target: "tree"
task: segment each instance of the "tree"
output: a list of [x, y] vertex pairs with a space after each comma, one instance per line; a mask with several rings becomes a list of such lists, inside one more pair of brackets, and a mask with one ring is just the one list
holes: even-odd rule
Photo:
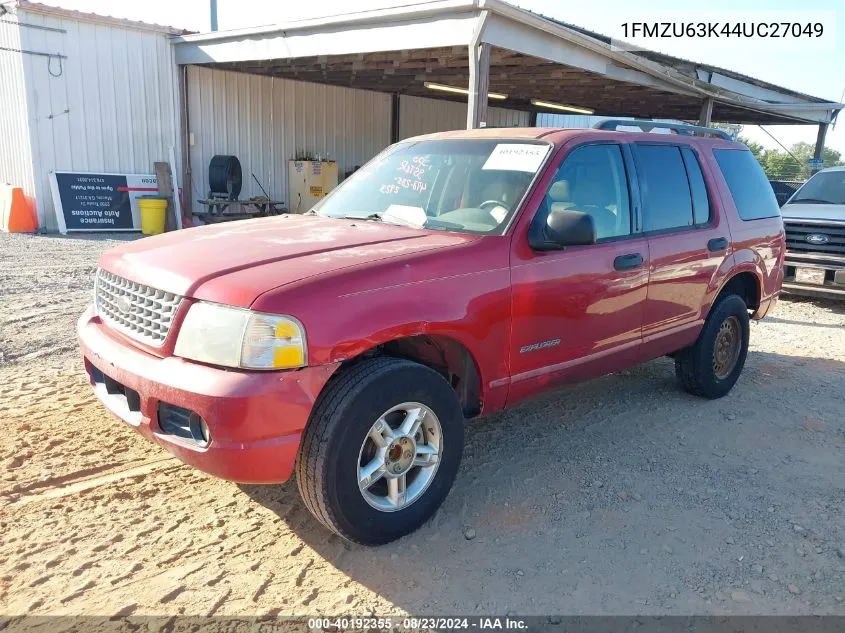
[[746, 145], [758, 161], [762, 163], [762, 157], [766, 149], [760, 144], [745, 138], [741, 136], [737, 136], [737, 141]]
[[800, 157], [791, 155], [779, 150], [765, 150], [761, 158], [761, 163], [767, 176], [772, 180], [802, 180], [809, 177], [809, 171], [807, 167], [806, 160], [802, 161]]
[[[788, 153], [779, 149], [767, 149], [760, 144], [739, 136], [737, 140], [746, 145], [762, 166], [768, 178], [772, 180], [804, 180], [811, 175], [807, 161], [813, 157], [815, 145], [805, 142], [798, 142], [791, 146]], [[843, 165], [841, 153], [829, 147], [824, 147], [822, 154], [825, 167]]]
[[[805, 163], [813, 156], [814, 152], [815, 146], [806, 142], [800, 142], [793, 145], [790, 150], [794, 155]], [[822, 154], [825, 167], [840, 165], [842, 164], [840, 152], [828, 147], [824, 147]]]
[[733, 138], [738, 138], [744, 126], [742, 124], [730, 123], [712, 123], [710, 127], [722, 130], [729, 133]]

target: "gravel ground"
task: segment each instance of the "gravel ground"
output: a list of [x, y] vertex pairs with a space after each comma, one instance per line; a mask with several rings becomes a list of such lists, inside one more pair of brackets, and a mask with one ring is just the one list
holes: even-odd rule
[[504, 413], [470, 423], [463, 465], [452, 493], [436, 516], [416, 534], [375, 550], [350, 545], [323, 530], [304, 508], [293, 485], [258, 487], [219, 481], [182, 465], [114, 419], [94, 400], [82, 375], [72, 328], [90, 296], [97, 256], [115, 240], [0, 235], [0, 421], [0, 614], [358, 614], [518, 613], [531, 614], [845, 614], [845, 415], [845, 304], [782, 299], [773, 316], [752, 326], [752, 344], [744, 374], [729, 397], [711, 402], [688, 396], [675, 385], [671, 362], [666, 359], [554, 393]]

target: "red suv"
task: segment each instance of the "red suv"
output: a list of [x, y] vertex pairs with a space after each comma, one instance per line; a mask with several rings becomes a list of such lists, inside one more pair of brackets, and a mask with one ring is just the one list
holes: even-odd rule
[[762, 318], [776, 302], [783, 276], [784, 229], [772, 189], [750, 151], [713, 130], [675, 126], [673, 135], [604, 130], [488, 129], [443, 133], [412, 139], [390, 146], [307, 213], [189, 229], [128, 243], [103, 255], [96, 280], [96, 302], [79, 320], [78, 331], [87, 372], [98, 396], [114, 414], [185, 462], [214, 475], [239, 482], [272, 484], [287, 481], [295, 469], [304, 503], [325, 526], [346, 538], [364, 544], [385, 543], [414, 530], [435, 512], [451, 488], [461, 459], [465, 420], [502, 409], [557, 386], [610, 373], [664, 355], [673, 356], [680, 385], [690, 393], [708, 398], [722, 397], [736, 384], [749, 344], [749, 318]]

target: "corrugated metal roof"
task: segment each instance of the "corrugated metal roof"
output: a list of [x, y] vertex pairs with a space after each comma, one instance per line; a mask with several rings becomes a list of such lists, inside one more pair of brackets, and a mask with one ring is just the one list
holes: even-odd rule
[[[177, 64], [225, 64], [227, 69], [300, 79], [300, 69], [316, 82], [378, 90], [382, 87], [361, 80], [355, 71], [358, 67], [368, 69], [366, 56], [406, 49], [424, 51], [461, 46], [472, 37], [469, 32], [491, 15], [496, 27], [482, 32], [483, 41], [501, 49], [514, 51], [521, 60], [544, 59], [558, 65], [559, 70], [575, 69], [576, 88], [602, 95], [605, 102], [597, 104], [596, 113], [619, 112], [621, 106], [611, 103], [623, 90], [630, 94], [631, 115], [649, 118], [669, 118], [698, 119], [703, 98], [714, 99], [713, 119], [757, 123], [829, 123], [844, 105], [801, 93], [734, 72], [641, 49], [630, 50], [614, 47], [606, 36], [517, 7], [503, 0], [432, 0], [427, 2], [239, 30], [197, 34], [173, 38]], [[347, 63], [352, 55], [364, 55], [364, 60], [352, 61], [353, 70], [337, 81], [326, 80], [326, 59]], [[544, 69], [536, 63], [535, 76], [526, 80], [551, 87]], [[521, 87], [517, 98], [527, 101], [532, 92]], [[256, 65], [250, 62], [276, 60], [277, 64]], [[551, 93], [562, 92], [562, 85], [555, 84]], [[416, 74], [405, 85], [421, 81]], [[400, 86], [398, 92], [407, 93], [409, 88]], [[334, 72], [341, 75], [345, 67], [341, 66]], [[459, 72], [453, 79], [466, 79]], [[565, 102], [565, 93], [557, 101]]]
[[0, 4], [10, 5], [22, 10], [29, 12], [108, 25], [138, 30], [158, 32], [170, 35], [187, 35], [194, 32], [175, 27], [140, 21], [129, 20], [117, 17], [79, 11], [28, 0], [14, 0], [10, 2], [0, 2]]

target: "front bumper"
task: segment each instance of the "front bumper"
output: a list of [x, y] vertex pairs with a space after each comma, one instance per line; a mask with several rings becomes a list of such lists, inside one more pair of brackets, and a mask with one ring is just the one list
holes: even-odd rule
[[[79, 320], [77, 329], [87, 374], [96, 394], [110, 411], [148, 439], [159, 444], [183, 462], [218, 477], [243, 483], [279, 483], [288, 480], [292, 473], [301, 437], [316, 398], [338, 366], [334, 364], [291, 371], [269, 372], [251, 372], [216, 368], [175, 357], [159, 358], [134, 347], [102, 324], [89, 307]], [[157, 420], [160, 402], [192, 410], [204, 419], [210, 432], [211, 441], [207, 446], [164, 432]]]

